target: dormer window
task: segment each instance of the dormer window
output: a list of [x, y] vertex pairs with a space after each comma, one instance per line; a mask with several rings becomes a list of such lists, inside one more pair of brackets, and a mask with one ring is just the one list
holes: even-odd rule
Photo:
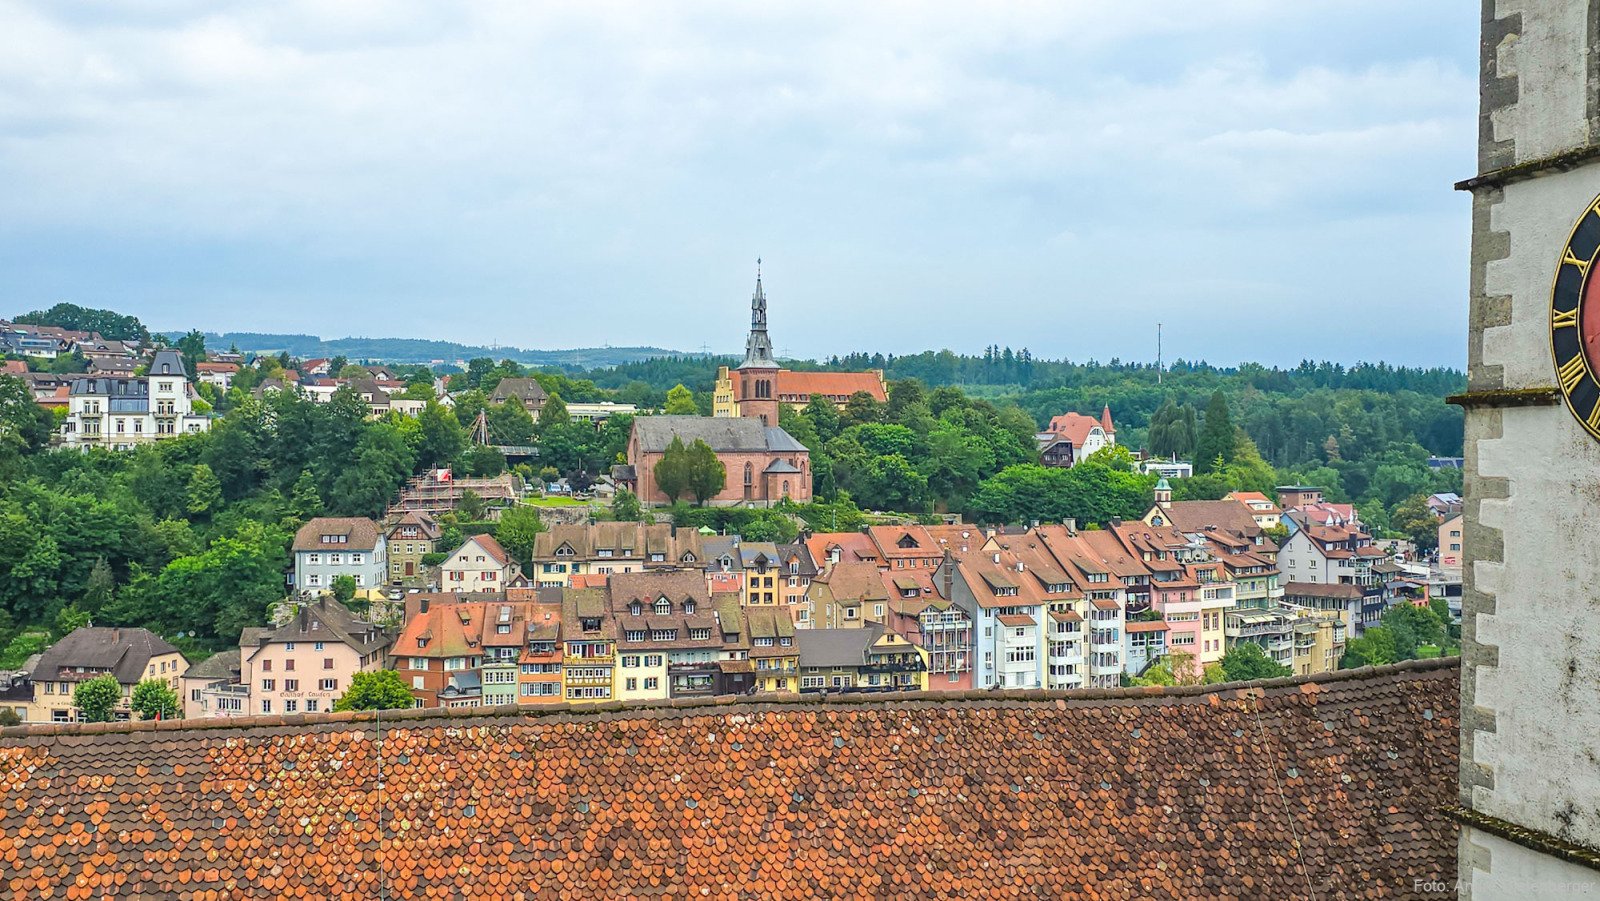
[[416, 641], [418, 648], [426, 648], [429, 642], [429, 639], [425, 637], [419, 637]]
[[671, 612], [671, 602], [663, 596], [655, 602], [653, 610], [656, 615], [669, 615]]
[[683, 608], [683, 612], [688, 615], [692, 615], [696, 613], [697, 606], [694, 600], [690, 599], [684, 602]]
[[685, 553], [681, 558], [682, 562], [688, 563], [692, 563], [696, 562], [696, 556], [692, 553]]
[[633, 616], [641, 616], [643, 611], [642, 604], [636, 600], [631, 603], [629, 607], [629, 614]]
[[566, 544], [557, 549], [556, 554], [557, 557], [570, 557], [575, 556], [575, 552]]

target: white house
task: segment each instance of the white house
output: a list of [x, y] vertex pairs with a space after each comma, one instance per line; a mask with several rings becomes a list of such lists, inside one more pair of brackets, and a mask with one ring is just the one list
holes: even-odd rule
[[442, 563], [439, 568], [440, 586], [443, 591], [451, 593], [476, 592], [500, 592], [518, 572], [517, 566], [497, 540], [491, 535], [477, 535], [469, 538]]
[[382, 586], [387, 576], [387, 542], [378, 524], [369, 519], [320, 517], [310, 520], [297, 531], [293, 545], [295, 564], [292, 588], [315, 595], [331, 592], [334, 578], [346, 575], [353, 577], [358, 589]]
[[139, 444], [208, 430], [211, 418], [192, 410], [197, 395], [187, 379], [182, 357], [176, 351], [162, 350], [157, 352], [145, 376], [84, 377], [73, 380], [69, 391], [68, 415], [61, 429], [63, 443], [70, 446], [97, 446], [125, 449]]

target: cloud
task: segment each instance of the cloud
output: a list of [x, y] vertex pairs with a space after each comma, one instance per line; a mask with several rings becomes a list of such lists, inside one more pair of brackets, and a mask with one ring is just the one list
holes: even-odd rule
[[[1365, 333], [1336, 319], [1396, 307], [1388, 291], [1406, 293], [1406, 343], [1382, 342], [1393, 359], [1459, 362], [1466, 249], [1437, 239], [1460, 231], [1466, 208], [1447, 188], [1473, 161], [1476, 18], [1439, 1], [1396, 12], [1388, 4], [1224, 2], [1175, 14], [1170, 4], [486, 3], [458, 6], [421, 2], [60, 4], [0, 1], [0, 286], [18, 307], [64, 299], [120, 305], [161, 326], [410, 334], [546, 346], [595, 342], [738, 348], [751, 259], [767, 256], [779, 341], [807, 354], [1014, 344], [1044, 355], [1098, 356], [1135, 340], [1124, 310], [1191, 323], [1168, 338], [1188, 356], [1224, 360], [1370, 356]], [[1244, 334], [1308, 322], [1324, 324], [1321, 348], [1285, 350]], [[1330, 257], [1376, 282], [1372, 295], [1353, 298], [1330, 276], [1285, 263]], [[1162, 259], [1164, 290], [1151, 290], [1151, 257]]]

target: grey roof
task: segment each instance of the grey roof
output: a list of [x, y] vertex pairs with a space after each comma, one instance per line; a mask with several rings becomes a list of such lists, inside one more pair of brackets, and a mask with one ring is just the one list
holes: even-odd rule
[[513, 397], [525, 402], [530, 400], [537, 401], [544, 401], [547, 397], [547, 393], [540, 383], [534, 378], [511, 377], [501, 379], [490, 396], [490, 402], [499, 403]]
[[763, 470], [768, 473], [781, 473], [785, 474], [790, 473], [798, 474], [802, 470], [782, 458], [774, 460]]
[[390, 645], [391, 637], [378, 626], [360, 619], [339, 602], [323, 597], [316, 601], [299, 605], [295, 615], [284, 625], [257, 636], [255, 647], [275, 642], [314, 641], [341, 642], [365, 656]]
[[188, 668], [184, 674], [184, 679], [229, 680], [238, 678], [241, 671], [241, 651], [237, 648], [222, 651]]
[[686, 445], [700, 439], [717, 452], [803, 452], [807, 449], [781, 428], [763, 426], [758, 419], [665, 415], [636, 417], [632, 423], [643, 452], [663, 453], [676, 436]]
[[797, 629], [796, 638], [800, 652], [799, 664], [803, 667], [861, 666], [866, 660], [868, 647], [883, 634], [883, 625], [866, 621], [860, 628], [818, 629]]
[[74, 395], [107, 396], [117, 398], [134, 398], [143, 400], [148, 398], [149, 386], [146, 380], [133, 377], [79, 377], [72, 381], [70, 391]]
[[156, 352], [148, 371], [148, 375], [171, 375], [188, 376], [181, 354], [171, 350], [161, 350]]
[[144, 628], [96, 627], [89, 626], [76, 629], [43, 653], [34, 674], [45, 682], [53, 679], [58, 672], [79, 667], [109, 670], [122, 684], [133, 684], [143, 679], [151, 657], [179, 652], [174, 646]]

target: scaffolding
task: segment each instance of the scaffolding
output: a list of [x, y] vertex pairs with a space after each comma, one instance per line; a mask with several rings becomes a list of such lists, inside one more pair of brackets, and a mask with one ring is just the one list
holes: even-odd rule
[[388, 507], [387, 516], [392, 520], [414, 512], [437, 516], [455, 510], [465, 492], [470, 490], [492, 507], [509, 505], [517, 501], [522, 493], [519, 477], [509, 472], [490, 478], [457, 478], [448, 470], [435, 470], [425, 475], [411, 478], [401, 490], [398, 501]]

